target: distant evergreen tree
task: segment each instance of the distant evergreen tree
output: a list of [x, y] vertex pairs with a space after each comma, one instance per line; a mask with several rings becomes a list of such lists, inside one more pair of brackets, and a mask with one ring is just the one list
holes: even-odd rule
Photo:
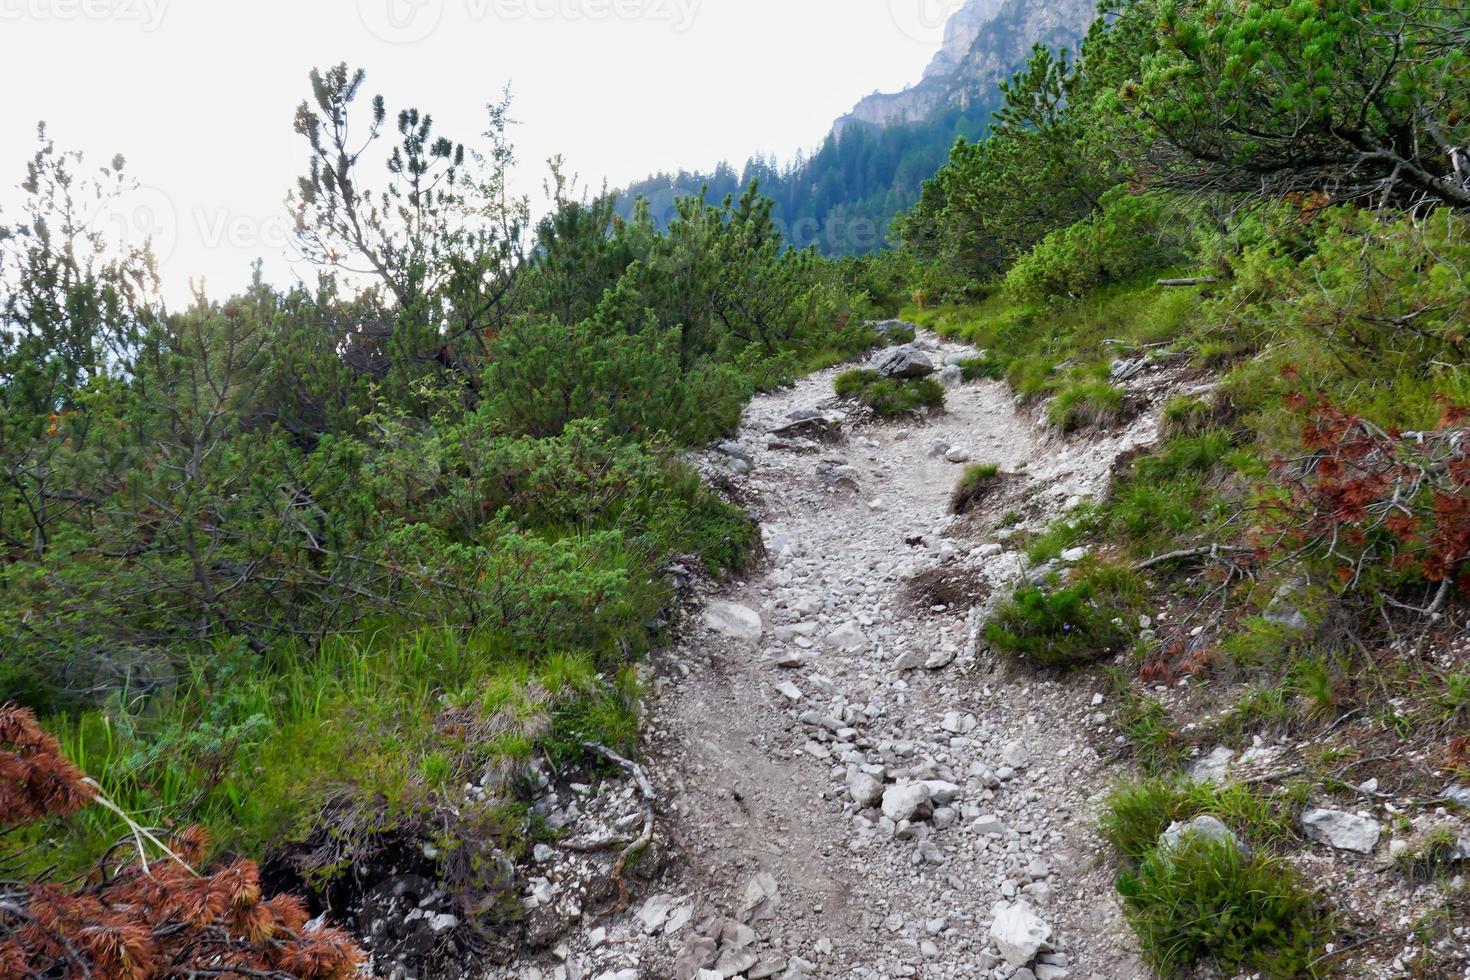
[[626, 220], [632, 217], [638, 200], [645, 197], [652, 220], [661, 230], [677, 217], [675, 201], [704, 190], [706, 201], [737, 197], [754, 181], [773, 202], [772, 219], [783, 231], [786, 241], [797, 248], [813, 247], [828, 256], [868, 254], [890, 244], [889, 227], [895, 216], [917, 203], [922, 184], [944, 164], [956, 139], [977, 140], [988, 132], [991, 115], [1000, 103], [1000, 92], [992, 98], [978, 99], [964, 108], [952, 107], [924, 122], [884, 128], [853, 126], [838, 137], [830, 134], [810, 156], [800, 151], [785, 167], [772, 155], [757, 152], [738, 171], [726, 161], [709, 172], [660, 173], [628, 186], [619, 196], [616, 212]]

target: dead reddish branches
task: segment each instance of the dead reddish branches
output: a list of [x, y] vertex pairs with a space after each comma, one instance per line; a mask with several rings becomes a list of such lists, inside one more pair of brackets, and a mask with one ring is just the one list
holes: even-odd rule
[[[256, 864], [241, 860], [202, 876], [191, 869], [206, 859], [207, 843], [203, 831], [193, 828], [165, 846], [145, 830], [127, 821], [138, 852], [118, 866], [101, 867], [79, 887], [29, 883], [0, 884], [0, 977], [78, 976], [109, 980], [146, 980], [177, 977], [210, 977], [336, 980], [354, 976], [362, 955], [348, 934], [310, 922], [303, 904], [293, 896], [263, 897]], [[95, 802], [111, 807], [41, 728], [31, 711], [0, 705], [0, 829], [23, 826], [45, 818], [68, 816]], [[145, 849], [151, 841], [160, 853], [150, 865]]]

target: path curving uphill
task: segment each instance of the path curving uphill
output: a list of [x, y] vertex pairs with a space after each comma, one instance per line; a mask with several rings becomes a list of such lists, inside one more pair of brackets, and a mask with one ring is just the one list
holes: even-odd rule
[[[645, 749], [657, 792], [659, 844], [672, 859], [620, 919], [586, 924], [545, 962], [503, 975], [596, 980], [754, 978], [1144, 978], [1114, 895], [1111, 866], [1092, 828], [1098, 799], [1112, 776], [1097, 752], [1107, 726], [1105, 692], [1097, 680], [1046, 678], [997, 661], [978, 639], [986, 609], [1024, 575], [1022, 556], [1008, 547], [995, 510], [1004, 506], [1033, 528], [1106, 489], [1113, 460], [1151, 437], [1157, 420], [1144, 417], [1117, 437], [1072, 444], [1048, 440], [1002, 385], [983, 381], [949, 388], [947, 411], [924, 420], [871, 423], [833, 399], [834, 368], [752, 402], [737, 441], [702, 464], [732, 482], [762, 527], [768, 554], [746, 581], [720, 587], [689, 616], [681, 642], [658, 656]], [[999, 501], [983, 515], [955, 518], [949, 500], [967, 461], [997, 463], [1006, 475]], [[925, 334], [917, 342], [935, 362], [954, 361], [968, 351]]]

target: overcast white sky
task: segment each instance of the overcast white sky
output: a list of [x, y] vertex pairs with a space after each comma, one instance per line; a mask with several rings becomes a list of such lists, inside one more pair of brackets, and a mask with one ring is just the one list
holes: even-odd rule
[[959, 0], [132, 0], [0, 0], [0, 49], [8, 85], [0, 106], [0, 206], [13, 202], [37, 121], [45, 120], [59, 146], [85, 150], [97, 164], [121, 151], [133, 177], [146, 185], [130, 213], [155, 232], [169, 299], [187, 297], [189, 277], [205, 276], [212, 296], [226, 295], [244, 283], [251, 258], [263, 255], [272, 281], [289, 281], [300, 268], [290, 265], [283, 202], [307, 157], [291, 126], [294, 108], [308, 92], [308, 69], [345, 61], [368, 70], [367, 94], [384, 93], [391, 109], [411, 104], [434, 113], [439, 131], [466, 140], [482, 131], [483, 106], [510, 83], [524, 188], [539, 189], [544, 158], [560, 152], [586, 183], [618, 185], [661, 169], [706, 168], [723, 159], [739, 162], [757, 150], [788, 156], [818, 143], [834, 119], [871, 90], [897, 90], [916, 80], [941, 41], [943, 24]]

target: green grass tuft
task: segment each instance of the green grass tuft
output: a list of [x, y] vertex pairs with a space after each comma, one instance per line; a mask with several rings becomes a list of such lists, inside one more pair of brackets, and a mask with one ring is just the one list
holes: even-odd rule
[[1117, 885], [1125, 901], [1127, 918], [1136, 933], [1144, 956], [1165, 976], [1175, 976], [1199, 963], [1217, 962], [1229, 971], [1257, 972], [1273, 979], [1312, 976], [1315, 961], [1324, 953], [1330, 925], [1314, 897], [1302, 886], [1292, 868], [1281, 859], [1258, 854], [1245, 856], [1230, 842], [1216, 842], [1196, 838], [1144, 858], [1137, 870], [1123, 873]]
[[942, 384], [933, 378], [913, 379], [884, 379], [871, 369], [855, 369], [839, 376], [835, 382], [835, 392], [840, 398], [856, 399], [882, 417], [895, 417], [929, 409], [943, 409], [945, 402], [945, 392]]
[[1003, 361], [987, 353], [982, 356], [967, 359], [958, 363], [965, 381], [988, 380], [1001, 380], [1005, 373], [1005, 366]]
[[981, 502], [984, 498], [999, 482], [1000, 468], [998, 464], [988, 463], [968, 466], [952, 495], [950, 506], [951, 513], [958, 515], [964, 514], [973, 506]]
[[1215, 816], [1254, 845], [1271, 847], [1289, 841], [1293, 834], [1287, 815], [1277, 811], [1268, 800], [1241, 785], [1221, 785], [1192, 782], [1179, 776], [1145, 777], [1121, 784], [1112, 791], [1105, 804], [1099, 827], [1102, 837], [1130, 862], [1140, 862], [1156, 849], [1160, 837], [1172, 824], [1186, 822], [1203, 815]]
[[1051, 669], [1075, 668], [1105, 660], [1127, 649], [1133, 637], [1129, 621], [1136, 618], [1136, 607], [1141, 588], [1135, 576], [1125, 570], [1108, 566], [1095, 566], [1069, 585], [1047, 588], [1028, 586], [1016, 591], [1011, 599], [1001, 604], [984, 630], [987, 641], [996, 649], [1015, 656], [1036, 667]]
[[1103, 380], [1085, 380], [1071, 384], [1060, 391], [1048, 406], [1048, 420], [1065, 434], [1112, 424], [1123, 419], [1127, 402], [1126, 391]]

